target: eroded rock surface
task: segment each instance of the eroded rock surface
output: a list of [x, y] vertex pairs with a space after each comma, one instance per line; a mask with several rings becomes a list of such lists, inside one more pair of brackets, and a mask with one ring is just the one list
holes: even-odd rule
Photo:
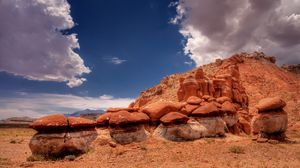
[[288, 118], [287, 114], [283, 109], [283, 108], [286, 104], [285, 102], [278, 97], [273, 97], [275, 98], [267, 98], [260, 100], [258, 104], [255, 106], [257, 109], [257, 114], [253, 117], [251, 125], [252, 125], [252, 132], [255, 134], [259, 134], [260, 137], [269, 138], [274, 138], [278, 137], [279, 139], [283, 139], [285, 136], [285, 131], [287, 130], [288, 124]]
[[87, 119], [76, 117], [71, 117], [67, 118], [62, 115], [49, 115], [36, 120], [29, 126], [38, 131], [32, 138], [30, 141], [29, 146], [31, 150], [33, 155], [43, 155], [47, 157], [51, 157], [53, 156], [57, 157], [61, 157], [68, 154], [78, 154], [85, 153], [89, 148], [92, 141], [96, 139], [97, 135], [95, 128], [96, 122]]

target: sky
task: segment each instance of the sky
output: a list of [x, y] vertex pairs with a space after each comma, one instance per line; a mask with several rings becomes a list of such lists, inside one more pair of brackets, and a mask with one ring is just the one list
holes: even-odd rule
[[198, 66], [212, 62], [217, 58], [225, 58], [237, 52], [245, 52], [262, 51], [269, 55], [276, 56], [278, 64], [300, 63], [300, 0], [226, 0], [222, 1], [214, 0], [88, 0], [0, 0], [0, 119], [15, 116], [23, 116], [36, 117], [56, 113], [71, 113], [79, 110], [90, 109], [104, 109], [108, 107], [125, 107], [137, 97], [142, 91], [159, 83], [161, 79], [167, 75], [186, 71]]

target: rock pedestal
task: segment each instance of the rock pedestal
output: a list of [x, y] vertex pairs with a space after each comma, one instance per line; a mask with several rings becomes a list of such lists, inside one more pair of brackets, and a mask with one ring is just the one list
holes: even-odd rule
[[29, 145], [33, 155], [42, 155], [46, 157], [62, 157], [68, 154], [73, 154], [75, 155], [87, 152], [90, 145], [93, 140], [96, 139], [97, 135], [95, 128], [96, 123], [94, 121], [82, 118], [76, 117], [71, 117], [67, 118], [61, 114], [51, 115], [39, 119], [33, 122], [30, 127], [38, 131], [31, 139]]
[[[146, 130], [144, 126], [148, 124], [149, 122], [149, 118], [147, 114], [141, 112], [137, 112], [137, 110], [131, 110], [127, 108], [120, 108], [117, 110], [112, 111], [111, 109], [109, 110], [105, 113], [99, 116], [97, 120], [97, 126], [99, 127], [103, 127], [109, 130], [109, 134], [112, 139], [118, 143], [123, 144], [127, 144], [129, 143], [142, 141], [148, 138], [149, 133]], [[156, 118], [157, 116], [153, 114], [153, 117]], [[161, 115], [158, 111], [157, 115]]]
[[257, 112], [256, 116], [253, 117], [251, 125], [253, 134], [257, 134], [261, 137], [275, 139], [283, 139], [285, 136], [285, 132], [287, 129], [288, 123], [288, 119], [287, 114], [283, 109], [283, 108], [286, 104], [283, 100], [277, 97], [273, 97], [275, 98], [268, 98], [260, 100], [258, 104], [255, 107], [257, 108]]

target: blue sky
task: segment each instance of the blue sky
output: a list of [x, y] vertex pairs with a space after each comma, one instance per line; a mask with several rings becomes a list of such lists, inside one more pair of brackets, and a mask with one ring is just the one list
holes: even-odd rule
[[[182, 51], [184, 37], [179, 32], [179, 26], [170, 23], [170, 21], [176, 14], [176, 9], [168, 5], [173, 1], [165, 0], [122, 1], [116, 0], [105, 1], [101, 0], [93, 0], [85, 1], [75, 0], [69, 1], [71, 8], [71, 15], [76, 26], [68, 30], [64, 30], [63, 34], [69, 34], [76, 33], [80, 47], [80, 49], [75, 49], [91, 72], [82, 76], [87, 79], [83, 84], [77, 87], [68, 87], [65, 82], [49, 81], [29, 80], [19, 75], [14, 75], [6, 71], [0, 72], [0, 106], [13, 106], [9, 102], [13, 101], [17, 102], [39, 96], [46, 101], [50, 101], [44, 96], [47, 94], [60, 95], [58, 96], [71, 95], [81, 97], [87, 97], [96, 99], [100, 96], [107, 95], [112, 96], [114, 100], [120, 98], [131, 98], [130, 101], [134, 98], [138, 96], [140, 92], [159, 83], [164, 76], [179, 72], [187, 71], [193, 67], [184, 62], [192, 62], [190, 58], [185, 56]], [[74, 110], [80, 109], [80, 107], [58, 107], [54, 104], [37, 108], [34, 99], [27, 104], [32, 103], [31, 110], [27, 115], [37, 115], [33, 110], [40, 110], [36, 113], [52, 113], [48, 111], [61, 112], [68, 112]], [[91, 108], [97, 108], [97, 105], [92, 105]], [[4, 117], [11, 115], [7, 114], [1, 114]], [[22, 111], [21, 106], [17, 111]], [[89, 108], [88, 105], [81, 108]], [[49, 109], [40, 109], [42, 108], [51, 108]], [[116, 106], [119, 105], [117, 100]]]
[[237, 0], [229, 1], [207, 0], [81, 0], [1, 0], [0, 6], [0, 119], [15, 116], [28, 116], [35, 117], [55, 113], [68, 113], [88, 108], [93, 109], [104, 109], [111, 106], [126, 106], [136, 98], [140, 92], [159, 83], [162, 78], [171, 74], [186, 71], [198, 66], [212, 62], [218, 58], [225, 58], [237, 52], [245, 52], [262, 51], [269, 55], [276, 56], [278, 64], [293, 63], [300, 63], [300, 3], [296, 0]]
[[[83, 76], [88, 80], [80, 86], [75, 88], [69, 88], [62, 82], [45, 82], [29, 80], [3, 72], [0, 73], [0, 85], [1, 95], [5, 95], [10, 96], [11, 92], [32, 92], [72, 94], [96, 97], [105, 94], [112, 95], [116, 97], [134, 97], [138, 96], [139, 92], [156, 84], [165, 76], [173, 73], [186, 71], [192, 67], [183, 62], [190, 61], [188, 57], [185, 57], [181, 51], [183, 38], [178, 31], [178, 26], [169, 23], [169, 21], [176, 13], [175, 9], [168, 7], [171, 1], [151, 0], [126, 2], [117, 0], [103, 1], [99, 0], [81, 1], [69, 1], [71, 6], [71, 15], [77, 26], [66, 32], [73, 32], [78, 34], [80, 49], [76, 50], [84, 61], [86, 66], [91, 69], [91, 73]], [[125, 61], [118, 64], [111, 62], [114, 58]]]

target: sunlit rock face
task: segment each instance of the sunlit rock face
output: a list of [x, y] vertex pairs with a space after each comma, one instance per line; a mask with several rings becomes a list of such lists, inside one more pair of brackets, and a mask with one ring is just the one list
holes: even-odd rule
[[[266, 111], [278, 112], [278, 106], [280, 107], [286, 103], [279, 101], [271, 105], [263, 105], [257, 108], [260, 112], [254, 119], [256, 124], [250, 124], [253, 116], [253, 105], [249, 108], [249, 100], [248, 95], [254, 96], [251, 92], [251, 88], [247, 85], [250, 92], [244, 88], [244, 84], [250, 81], [255, 82], [256, 78], [250, 78], [254, 75], [249, 70], [248, 62], [256, 62], [270, 66], [275, 66], [272, 57], [255, 57], [246, 55], [241, 53], [224, 60], [220, 60], [215, 63], [199, 67], [189, 72], [181, 74], [175, 74], [167, 77], [162, 80], [159, 85], [142, 92], [140, 97], [136, 101], [131, 103], [128, 108], [111, 108], [97, 119], [97, 126], [106, 129], [111, 140], [124, 144], [142, 140], [147, 138], [149, 134], [155, 137], [160, 137], [171, 140], [177, 141], [198, 139], [204, 137], [215, 137], [224, 136], [226, 132], [238, 135], [254, 133], [256, 128], [263, 134], [276, 131], [284, 131], [287, 119], [284, 114], [267, 116], [262, 114]], [[277, 127], [262, 127], [259, 125], [268, 125], [269, 123], [278, 122]], [[246, 81], [245, 77], [250, 77]], [[244, 74], [239, 73], [242, 70]]]
[[154, 132], [154, 136], [161, 137], [169, 140], [176, 141], [181, 141], [194, 140], [199, 139], [205, 137], [215, 137], [224, 136], [225, 132], [224, 129], [225, 125], [223, 121], [220, 117], [208, 117], [204, 118], [200, 118], [194, 119], [189, 120], [186, 124], [179, 124], [175, 125], [165, 126], [162, 124], [158, 126]]
[[[106, 138], [117, 142], [118, 143], [122, 144], [126, 144], [134, 142], [139, 142], [144, 140], [148, 138], [149, 134], [149, 132], [145, 129], [144, 125], [148, 125], [150, 119], [147, 114], [140, 112], [137, 111], [140, 109], [124, 108], [116, 108], [112, 109], [108, 109], [107, 112], [99, 116], [97, 120], [97, 125], [103, 129], [108, 129], [110, 138]], [[103, 130], [100, 132], [104, 132]]]
[[52, 115], [43, 117], [33, 122], [30, 127], [39, 131], [31, 139], [29, 145], [33, 155], [43, 155], [49, 157], [53, 156], [57, 157], [61, 157], [68, 154], [78, 154], [85, 153], [89, 148], [91, 143], [96, 139], [97, 135], [95, 128], [96, 123], [94, 121], [82, 118], [76, 117], [71, 117], [67, 118], [62, 115]]

